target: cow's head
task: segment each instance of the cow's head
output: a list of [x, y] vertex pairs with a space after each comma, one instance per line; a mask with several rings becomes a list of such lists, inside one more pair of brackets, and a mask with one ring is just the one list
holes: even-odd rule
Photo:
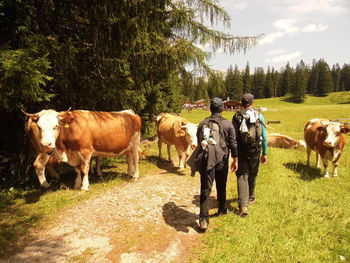
[[197, 147], [197, 137], [196, 135], [198, 126], [197, 125], [192, 123], [189, 123], [184, 126], [181, 127], [184, 128], [187, 130], [186, 135], [186, 140], [193, 150], [194, 149]]
[[197, 147], [197, 135], [196, 137], [197, 129], [197, 125], [192, 123], [190, 123], [185, 120], [178, 120], [174, 123], [175, 129], [175, 134], [178, 138], [179, 137], [185, 136], [185, 138], [187, 142], [191, 147], [193, 149]]
[[61, 113], [59, 113], [54, 110], [43, 110], [37, 113], [31, 114], [30, 114], [23, 111], [24, 114], [29, 117], [32, 121], [36, 122], [39, 129], [40, 135], [41, 138], [40, 143], [43, 148], [45, 152], [49, 152], [53, 150], [56, 146], [56, 139], [58, 138], [60, 129], [60, 118]]
[[320, 131], [324, 132], [326, 136], [324, 142], [323, 141], [324, 146], [329, 147], [334, 147], [338, 145], [339, 141], [339, 137], [343, 134], [350, 132], [350, 128], [339, 122], [333, 122], [325, 120], [320, 122], [322, 124], [317, 129]]

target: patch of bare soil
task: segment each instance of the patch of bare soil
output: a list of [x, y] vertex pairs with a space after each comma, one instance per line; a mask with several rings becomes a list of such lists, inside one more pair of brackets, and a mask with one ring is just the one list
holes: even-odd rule
[[81, 203], [70, 209], [62, 212], [51, 228], [33, 233], [34, 237], [21, 252], [6, 260], [6, 262], [117, 262], [125, 263], [142, 262], [185, 262], [195, 260], [193, 250], [199, 242], [198, 215], [199, 210], [198, 203], [200, 183], [198, 174], [194, 177], [189, 176], [190, 171], [186, 171], [186, 175], [169, 174], [165, 170], [157, 174], [145, 175], [135, 182], [129, 182]]

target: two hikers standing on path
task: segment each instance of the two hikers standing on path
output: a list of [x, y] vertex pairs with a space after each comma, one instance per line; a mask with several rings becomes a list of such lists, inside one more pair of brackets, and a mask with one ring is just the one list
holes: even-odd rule
[[[267, 144], [266, 131], [263, 117], [259, 112], [252, 108], [254, 99], [253, 95], [248, 93], [242, 96], [242, 108], [233, 116], [232, 123], [221, 116], [223, 109], [223, 101], [219, 98], [212, 98], [210, 104], [211, 116], [202, 121], [199, 125], [197, 130], [198, 146], [193, 155], [196, 163], [196, 168], [200, 174], [201, 185], [200, 192], [200, 202], [199, 225], [200, 229], [204, 231], [208, 228], [209, 220], [208, 205], [210, 192], [215, 179], [216, 184], [218, 203], [218, 210], [216, 215], [220, 215], [227, 214], [226, 199], [226, 189], [228, 170], [228, 162], [230, 152], [232, 158], [231, 171], [236, 172], [238, 191], [238, 215], [245, 216], [248, 214], [248, 205], [255, 201], [255, 184], [260, 160], [265, 163], [267, 159]], [[262, 154], [260, 158], [261, 150]]]

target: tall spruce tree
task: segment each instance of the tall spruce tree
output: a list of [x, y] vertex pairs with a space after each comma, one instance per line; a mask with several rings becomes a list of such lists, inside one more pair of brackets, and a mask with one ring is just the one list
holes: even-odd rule
[[350, 91], [350, 64], [344, 64], [341, 70], [341, 78], [340, 82], [341, 90], [344, 91]]
[[293, 81], [293, 83], [291, 87], [291, 96], [294, 102], [300, 103], [304, 102], [305, 98], [307, 81], [306, 68], [306, 67], [305, 63], [301, 60], [297, 65], [295, 71]]
[[272, 74], [273, 90], [273, 97], [277, 97], [279, 93], [279, 85], [280, 73], [276, 70], [273, 68], [272, 69]]
[[324, 60], [320, 59], [317, 63], [317, 66], [316, 66], [318, 74], [318, 77], [316, 89], [316, 94], [319, 96], [325, 96], [330, 92], [333, 90], [333, 82], [331, 73], [330, 69], [328, 65]]
[[284, 96], [288, 94], [290, 91], [292, 83], [292, 77], [293, 71], [291, 67], [290, 66], [289, 62], [288, 62], [283, 72], [282, 73], [280, 84], [280, 89], [279, 87], [280, 92], [280, 96]]
[[230, 65], [226, 73], [225, 80], [225, 86], [227, 93], [227, 95], [231, 100], [234, 96], [234, 74], [232, 65]]
[[264, 98], [265, 76], [264, 70], [263, 67], [256, 67], [255, 70], [253, 78], [254, 80], [253, 84], [254, 96], [257, 98]]
[[270, 67], [268, 67], [268, 71], [267, 71], [265, 79], [264, 90], [265, 98], [269, 98], [274, 96], [274, 91], [273, 87], [274, 83], [273, 82], [272, 73]]
[[334, 91], [340, 91], [340, 83], [341, 69], [338, 63], [337, 64], [332, 66], [332, 71], [331, 69], [333, 84]]
[[249, 62], [247, 62], [244, 73], [242, 77], [243, 85], [243, 93], [246, 93], [251, 92], [252, 88], [252, 81], [251, 77], [250, 72]]

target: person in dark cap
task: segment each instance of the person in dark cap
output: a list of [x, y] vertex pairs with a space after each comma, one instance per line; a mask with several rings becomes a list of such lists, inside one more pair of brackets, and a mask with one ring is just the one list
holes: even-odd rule
[[254, 95], [247, 93], [242, 96], [241, 103], [243, 108], [235, 113], [233, 117], [232, 122], [236, 132], [237, 137], [238, 155], [238, 170], [236, 170], [238, 194], [238, 215], [243, 216], [248, 216], [248, 205], [255, 202], [255, 191], [256, 179], [260, 163], [264, 164], [267, 160], [267, 134], [263, 115], [258, 110], [253, 109]]
[[233, 159], [231, 166], [232, 171], [236, 171], [238, 162], [237, 155], [237, 147], [235, 131], [231, 122], [221, 116], [224, 105], [222, 99], [216, 97], [211, 99], [210, 106], [211, 116], [208, 117], [199, 124], [197, 132], [198, 145], [197, 150], [198, 154], [196, 158], [198, 163], [201, 184], [200, 191], [200, 202], [199, 225], [200, 229], [204, 231], [208, 228], [209, 220], [209, 210], [208, 206], [209, 202], [209, 198], [214, 180], [215, 180], [217, 193], [218, 205], [218, 210], [216, 215], [220, 215], [227, 214], [226, 197], [226, 186], [227, 182], [229, 153], [231, 152], [231, 155]]

